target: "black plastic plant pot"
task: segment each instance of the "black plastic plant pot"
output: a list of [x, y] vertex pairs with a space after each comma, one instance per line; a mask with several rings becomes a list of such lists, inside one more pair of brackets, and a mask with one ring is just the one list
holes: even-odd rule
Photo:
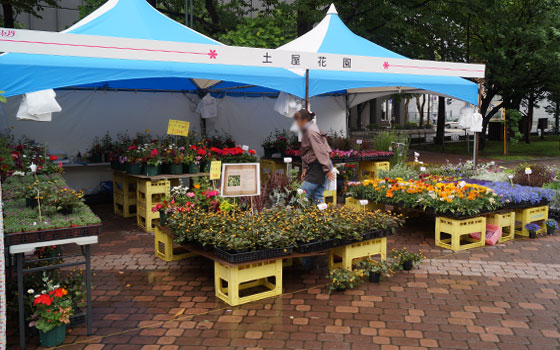
[[166, 215], [165, 210], [159, 210], [160, 218], [160, 224], [161, 226], [165, 226], [167, 222], [167, 218]]
[[37, 199], [31, 198], [26, 198], [26, 207], [30, 208], [34, 208], [38, 206], [38, 204]]
[[346, 286], [342, 285], [339, 286], [338, 287], [337, 285], [336, 290], [342, 292], [346, 290], [347, 289]]
[[378, 272], [373, 272], [369, 274], [369, 282], [374, 283], [379, 283], [380, 281], [381, 274]]
[[555, 229], [550, 227], [547, 227], [547, 234], [550, 235], [554, 235], [554, 233]]
[[408, 271], [412, 270], [413, 266], [413, 262], [410, 260], [408, 260], [403, 262], [403, 270]]
[[529, 231], [529, 238], [532, 239], [536, 239], [537, 234], [535, 234], [537, 233], [533, 231]]

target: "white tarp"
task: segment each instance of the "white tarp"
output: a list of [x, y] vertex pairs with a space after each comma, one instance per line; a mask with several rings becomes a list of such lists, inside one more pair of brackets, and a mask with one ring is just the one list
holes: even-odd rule
[[[199, 100], [198, 96], [178, 93], [94, 91], [57, 90], [57, 99], [62, 108], [61, 112], [53, 115], [52, 123], [23, 122], [15, 119], [21, 97], [10, 97], [7, 104], [0, 105], [0, 129], [10, 128], [16, 137], [24, 135], [39, 142], [47, 144], [52, 152], [65, 152], [70, 155], [83, 154], [90, 146], [95, 136], [102, 136], [108, 131], [114, 139], [118, 133], [127, 132], [132, 136], [147, 129], [154, 135], [165, 135], [169, 118], [191, 122], [191, 130], [200, 131], [200, 116], [196, 111]], [[225, 97], [217, 99], [218, 118], [206, 119], [208, 133], [225, 132], [231, 134], [238, 143], [248, 145], [262, 154], [261, 144], [264, 138], [276, 129], [290, 129], [292, 120], [272, 111], [276, 99], [269, 97]], [[338, 132], [346, 130], [345, 96], [317, 97], [310, 100], [317, 117], [319, 126], [325, 132], [332, 130]]]

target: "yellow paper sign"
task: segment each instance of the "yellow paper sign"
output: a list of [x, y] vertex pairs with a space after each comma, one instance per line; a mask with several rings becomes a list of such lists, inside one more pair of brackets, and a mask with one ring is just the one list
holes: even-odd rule
[[210, 180], [216, 180], [220, 179], [221, 175], [221, 161], [213, 161], [211, 162], [210, 171]]
[[175, 120], [169, 120], [168, 129], [167, 134], [172, 135], [184, 136], [188, 136], [189, 129], [190, 123], [185, 121]]

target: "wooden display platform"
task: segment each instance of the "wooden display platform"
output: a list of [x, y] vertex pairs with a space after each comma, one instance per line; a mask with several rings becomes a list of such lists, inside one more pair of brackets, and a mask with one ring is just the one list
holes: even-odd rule
[[202, 177], [209, 176], [209, 173], [199, 173], [195, 174], [179, 174], [175, 175], [171, 174], [163, 174], [155, 176], [137, 175], [127, 174], [128, 176], [133, 177], [140, 179], [153, 181], [166, 180], [180, 179], [187, 178]]

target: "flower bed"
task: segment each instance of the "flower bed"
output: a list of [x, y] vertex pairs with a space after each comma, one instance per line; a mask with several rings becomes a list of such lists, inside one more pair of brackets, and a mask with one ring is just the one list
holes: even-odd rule
[[394, 179], [383, 179], [367, 180], [362, 183], [348, 183], [347, 193], [356, 199], [367, 199], [374, 202], [383, 203], [405, 208], [413, 208], [431, 212], [437, 215], [456, 217], [471, 216], [497, 209], [500, 205], [496, 194], [489, 188], [479, 185], [462, 182], [455, 182], [445, 183], [426, 180], [405, 180], [398, 178]]

